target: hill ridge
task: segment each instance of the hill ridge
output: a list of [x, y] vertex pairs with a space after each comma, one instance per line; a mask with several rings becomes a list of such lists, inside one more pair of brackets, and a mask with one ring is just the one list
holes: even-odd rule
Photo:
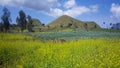
[[50, 26], [52, 28], [57, 28], [55, 29], [64, 28], [79, 28], [86, 29], [85, 25], [87, 24], [88, 28], [88, 29], [99, 28], [101, 27], [95, 22], [93, 21], [81, 21], [77, 19], [71, 17], [67, 15], [63, 15], [59, 17], [47, 25]]

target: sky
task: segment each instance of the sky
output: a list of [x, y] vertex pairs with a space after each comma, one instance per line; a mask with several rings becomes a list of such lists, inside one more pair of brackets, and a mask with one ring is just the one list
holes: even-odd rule
[[[29, 15], [33, 17], [31, 18], [36, 18], [40, 20], [41, 22], [45, 24], [49, 24], [50, 22], [63, 15], [67, 15], [82, 21], [95, 21], [99, 26], [100, 24], [100, 26], [105, 28], [105, 27], [109, 28], [110, 27], [109, 24], [112, 23], [116, 23], [120, 22], [120, 0], [1, 0], [0, 3], [0, 16], [2, 16], [3, 12], [4, 11], [2, 11], [4, 7], [8, 8], [11, 13], [11, 17], [12, 21], [11, 24], [16, 23], [15, 19], [16, 19], [17, 15], [18, 16], [20, 15], [18, 14], [20, 10], [22, 10], [27, 14], [25, 15]], [[103, 22], [107, 23], [105, 24], [107, 25], [103, 25]]]

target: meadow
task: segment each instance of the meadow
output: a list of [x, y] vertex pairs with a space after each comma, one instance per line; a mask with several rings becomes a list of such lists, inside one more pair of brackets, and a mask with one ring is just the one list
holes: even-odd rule
[[118, 31], [110, 30], [106, 29], [108, 30], [103, 29], [103, 30], [98, 29], [100, 30], [95, 29], [97, 30], [91, 30], [87, 31], [82, 29], [77, 28], [79, 29], [67, 29], [62, 31], [50, 32], [43, 32], [35, 33], [31, 33], [31, 35], [37, 38], [43, 38], [41, 39], [51, 40], [52, 38], [52, 40], [61, 38], [67, 40], [75, 40], [84, 39], [88, 39], [103, 38], [120, 38], [120, 32]]
[[[103, 38], [88, 38], [76, 40], [73, 40], [61, 43], [56, 43], [52, 41], [43, 42], [37, 39], [32, 36], [22, 35], [24, 34], [6, 33], [0, 33], [0, 68], [119, 68], [120, 66], [120, 39], [118, 34], [118, 38], [107, 38], [109, 37]], [[114, 36], [114, 33], [113, 34]]]

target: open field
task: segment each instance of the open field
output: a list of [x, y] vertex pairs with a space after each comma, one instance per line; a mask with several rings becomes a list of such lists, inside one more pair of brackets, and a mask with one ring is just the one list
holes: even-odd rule
[[40, 33], [42, 32], [38, 33], [32, 33], [31, 35], [35, 36], [37, 38], [41, 38], [49, 40], [53, 39], [52, 40], [61, 38], [67, 40], [74, 40], [85, 39], [89, 39], [93, 38], [91, 39], [98, 38], [120, 38], [120, 32], [118, 31], [111, 30], [107, 29], [106, 30], [104, 29], [103, 29], [99, 30], [101, 29], [97, 30], [99, 29], [87, 31], [82, 29], [69, 29], [65, 30], [61, 31], [63, 30], [55, 32], [46, 32]]
[[40, 41], [30, 36], [27, 36], [19, 34], [1, 33], [0, 34], [0, 68], [119, 68], [120, 66], [120, 38], [104, 38], [82, 39], [75, 41], [59, 43], [54, 43], [53, 41], [43, 42]]

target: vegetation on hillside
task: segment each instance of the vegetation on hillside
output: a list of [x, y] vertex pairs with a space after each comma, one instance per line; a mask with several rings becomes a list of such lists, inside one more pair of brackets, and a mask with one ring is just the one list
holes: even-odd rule
[[[53, 21], [49, 24], [48, 24], [50, 27], [58, 30], [63, 29], [70, 28], [74, 28], [72, 29], [78, 28], [89, 30], [97, 28], [101, 28], [99, 27], [101, 26], [97, 25], [98, 24], [92, 21], [92, 22], [87, 21], [89, 22], [80, 21], [69, 16], [65, 15], [64, 15], [60, 17], [59, 17], [55, 20]], [[87, 24], [87, 26], [86, 26], [83, 25]], [[87, 27], [87, 29], [85, 28]]]
[[49, 40], [54, 39], [60, 39], [60, 38], [68, 40], [73, 40], [86, 39], [101, 38], [120, 38], [120, 33], [118, 31], [116, 32], [112, 30], [111, 31], [103, 30], [99, 30], [95, 29], [97, 30], [88, 31], [81, 29], [74, 29], [76, 30], [70, 29], [66, 29], [68, 30], [63, 31], [65, 30], [61, 30], [59, 33], [59, 31], [55, 32], [44, 32], [40, 33], [42, 32], [38, 33], [34, 33], [30, 34], [38, 38], [41, 38]]

